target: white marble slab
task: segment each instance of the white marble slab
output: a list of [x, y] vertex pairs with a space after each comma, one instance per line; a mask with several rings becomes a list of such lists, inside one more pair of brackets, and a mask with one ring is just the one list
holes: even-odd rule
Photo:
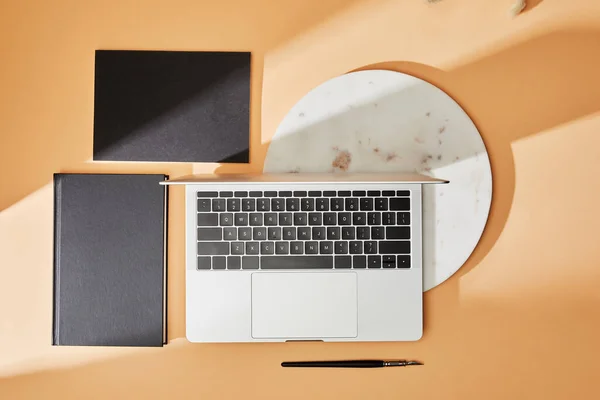
[[432, 185], [425, 188], [423, 203], [424, 215], [424, 290], [428, 290], [442, 283], [456, 272], [468, 258], [479, 241], [487, 220], [492, 198], [492, 180], [491, 169], [485, 146], [474, 124], [458, 104], [440, 89], [415, 77], [391, 71], [372, 70], [350, 73], [330, 80], [311, 91], [294, 106], [279, 126], [269, 147], [263, 172], [316, 172], [339, 171], [362, 172], [397, 171], [415, 171], [450, 180], [449, 185]]

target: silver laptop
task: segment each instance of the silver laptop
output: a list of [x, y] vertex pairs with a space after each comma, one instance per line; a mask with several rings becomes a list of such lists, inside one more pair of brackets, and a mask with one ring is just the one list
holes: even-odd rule
[[186, 185], [186, 337], [192, 342], [374, 341], [413, 341], [421, 338], [423, 329], [422, 290], [422, 214], [421, 203], [422, 185], [448, 182], [416, 174], [305, 174], [222, 176], [193, 176], [165, 182]]

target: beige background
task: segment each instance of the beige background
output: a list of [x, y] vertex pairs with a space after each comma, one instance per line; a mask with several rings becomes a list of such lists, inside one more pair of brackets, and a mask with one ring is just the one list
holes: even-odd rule
[[[423, 0], [204, 0], [136, 1], [0, 0], [0, 307], [0, 399], [161, 398], [338, 398], [529, 399], [600, 398], [600, 368], [595, 364], [600, 351], [599, 183], [600, 162], [600, 2], [593, 0], [530, 0], [528, 11], [514, 20], [507, 16], [512, 0], [444, 0], [432, 6]], [[180, 188], [172, 190], [170, 214], [169, 329], [171, 343], [162, 349], [60, 348], [51, 346], [52, 200], [51, 178], [53, 172], [163, 172], [175, 176], [197, 171], [261, 170], [268, 141], [288, 109], [308, 90], [331, 77], [355, 69], [377, 66], [408, 72], [441, 86], [467, 110], [480, 130], [489, 149], [494, 175], [494, 198], [488, 227], [473, 256], [454, 278], [425, 295], [425, 337], [417, 343], [192, 345], [184, 339], [183, 193]], [[252, 164], [248, 166], [165, 164], [92, 164], [93, 73], [94, 49], [133, 49], [246, 50], [253, 51], [252, 124]], [[285, 359], [403, 357], [424, 360], [425, 367], [381, 370], [282, 370], [278, 364]]]

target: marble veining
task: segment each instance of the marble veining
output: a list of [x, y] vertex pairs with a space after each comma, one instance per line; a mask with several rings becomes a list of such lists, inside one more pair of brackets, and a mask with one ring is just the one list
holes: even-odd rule
[[391, 71], [371, 70], [346, 74], [328, 81], [312, 90], [291, 109], [279, 126], [269, 147], [264, 166], [264, 172], [369, 172], [414, 171], [450, 180], [450, 184], [425, 186], [423, 197], [423, 235], [424, 291], [433, 288], [452, 276], [466, 261], [479, 241], [488, 218], [492, 194], [492, 179], [490, 163], [484, 143], [473, 122], [454, 100], [435, 86], [412, 76]]

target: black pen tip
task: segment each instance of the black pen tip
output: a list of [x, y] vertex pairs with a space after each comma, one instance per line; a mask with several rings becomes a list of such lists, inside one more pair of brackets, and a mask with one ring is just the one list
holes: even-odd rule
[[424, 364], [418, 361], [409, 361], [408, 360], [407, 365], [424, 365]]

